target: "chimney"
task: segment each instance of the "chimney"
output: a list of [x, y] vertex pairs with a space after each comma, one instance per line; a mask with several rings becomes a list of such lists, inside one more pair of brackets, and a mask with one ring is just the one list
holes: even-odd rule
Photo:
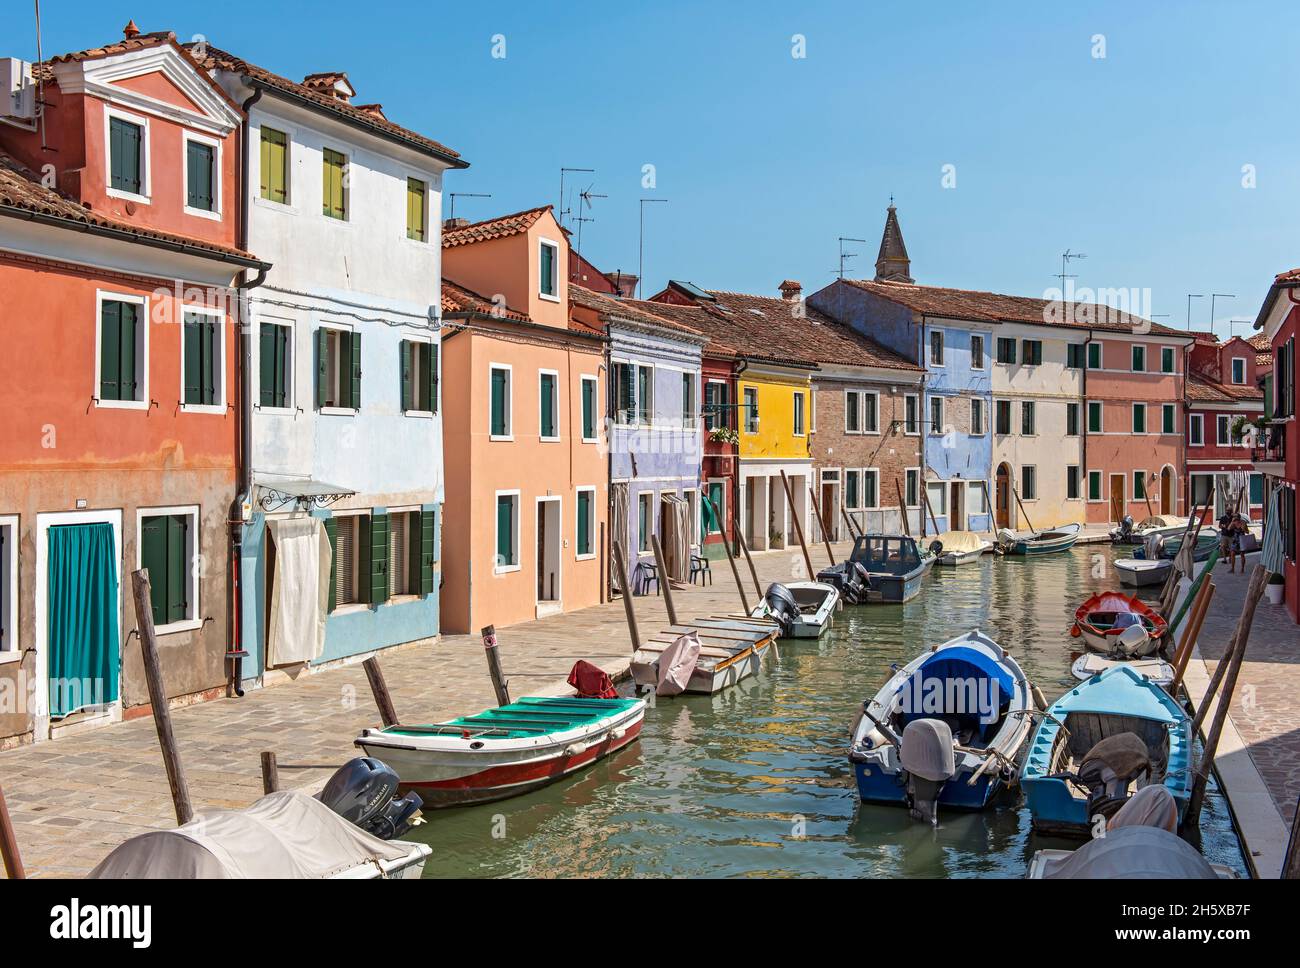
[[302, 82], [303, 86], [336, 99], [344, 103], [351, 103], [351, 99], [356, 93], [345, 72], [328, 71], [306, 75]]
[[801, 298], [802, 287], [800, 282], [794, 280], [786, 279], [781, 283], [779, 287], [782, 299], [791, 302], [797, 301]]
[[378, 103], [373, 104], [357, 105], [357, 109], [379, 120], [388, 121], [382, 109], [382, 105]]
[[461, 217], [455, 217], [444, 220], [443, 226], [444, 230], [451, 230], [463, 228], [470, 224], [468, 219]]
[[622, 298], [634, 298], [638, 281], [638, 275], [624, 273], [620, 271], [604, 273], [606, 279], [614, 286], [618, 296]]
[[132, 39], [136, 37], [140, 34], [140, 30], [132, 18], [128, 23], [123, 30], [123, 35], [125, 39]]

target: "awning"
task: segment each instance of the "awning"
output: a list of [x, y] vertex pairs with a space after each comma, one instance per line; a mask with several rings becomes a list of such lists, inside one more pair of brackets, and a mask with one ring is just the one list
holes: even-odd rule
[[345, 487], [307, 478], [261, 478], [254, 481], [255, 499], [264, 511], [274, 511], [296, 503], [299, 508], [305, 510], [311, 507], [324, 508], [344, 498], [355, 495], [355, 491]]

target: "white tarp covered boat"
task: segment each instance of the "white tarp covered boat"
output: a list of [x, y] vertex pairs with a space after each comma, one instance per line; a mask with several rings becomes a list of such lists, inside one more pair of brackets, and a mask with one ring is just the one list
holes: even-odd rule
[[431, 850], [427, 845], [375, 837], [341, 817], [316, 798], [300, 792], [282, 791], [266, 795], [245, 810], [217, 810], [200, 813], [190, 822], [175, 829], [153, 831], [131, 838], [108, 855], [88, 876], [93, 879], [342, 879], [419, 878]]
[[1027, 872], [1028, 879], [1082, 879], [1103, 880], [1126, 879], [1233, 879], [1238, 875], [1222, 864], [1211, 864], [1193, 847], [1175, 834], [1153, 826], [1124, 826], [1106, 832], [1105, 836], [1091, 840], [1076, 850], [1040, 850], [1034, 854]]
[[934, 540], [942, 546], [937, 552], [937, 563], [946, 566], [957, 566], [977, 562], [982, 555], [993, 550], [994, 544], [971, 531], [949, 531], [938, 534]]

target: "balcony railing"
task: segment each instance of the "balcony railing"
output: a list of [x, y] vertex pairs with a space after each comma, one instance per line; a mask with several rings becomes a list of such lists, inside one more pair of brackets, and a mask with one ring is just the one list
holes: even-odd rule
[[1282, 426], [1270, 427], [1270, 428], [1258, 437], [1252, 449], [1251, 462], [1260, 463], [1283, 462], [1285, 458], [1286, 428]]

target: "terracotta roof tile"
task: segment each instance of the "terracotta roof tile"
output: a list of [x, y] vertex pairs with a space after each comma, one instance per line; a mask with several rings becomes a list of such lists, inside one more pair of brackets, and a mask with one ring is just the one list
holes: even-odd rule
[[671, 319], [665, 314], [647, 311], [643, 302], [618, 299], [570, 282], [569, 295], [571, 304], [596, 312], [610, 322], [612, 317], [679, 332], [698, 340], [704, 333], [678, 320]]
[[499, 309], [493, 301], [443, 276], [442, 282], [441, 303], [444, 317], [452, 313], [476, 314], [524, 322], [531, 322], [530, 317], [526, 314], [510, 308]]
[[1263, 391], [1257, 387], [1222, 384], [1192, 373], [1186, 383], [1186, 399], [1196, 402], [1214, 402], [1263, 401]]
[[[397, 139], [425, 152], [439, 157], [458, 167], [469, 167], [456, 151], [436, 141], [393, 123], [374, 110], [378, 105], [357, 106], [341, 100], [322, 90], [293, 81], [237, 57], [209, 44], [201, 64], [207, 70], [224, 69], [247, 76], [253, 82], [306, 101], [316, 107], [379, 135]], [[332, 73], [321, 77], [343, 77], [342, 73]]]
[[185, 236], [159, 231], [100, 215], [57, 192], [41, 185], [36, 175], [10, 156], [0, 153], [0, 209], [8, 208], [54, 218], [90, 228], [125, 234], [145, 243], [154, 242], [185, 246], [200, 255], [208, 254], [230, 258], [252, 266], [263, 265], [256, 257], [246, 251]]
[[448, 248], [512, 236], [527, 231], [546, 212], [552, 209], [551, 204], [454, 228], [444, 229], [442, 244], [444, 248]]
[[943, 317], [995, 323], [1012, 322], [1125, 332], [1141, 328], [1158, 335], [1186, 337], [1186, 333], [1094, 302], [1065, 304], [1068, 310], [1051, 314], [1050, 309], [1058, 304], [1046, 299], [903, 283], [844, 279], [844, 283], [905, 306], [916, 312]]

